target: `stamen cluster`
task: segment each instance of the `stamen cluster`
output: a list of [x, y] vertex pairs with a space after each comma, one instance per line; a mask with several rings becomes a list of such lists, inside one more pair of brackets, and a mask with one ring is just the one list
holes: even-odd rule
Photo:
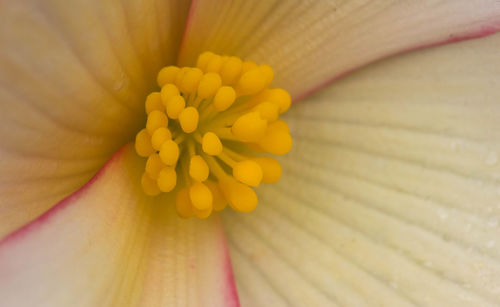
[[173, 191], [177, 186], [176, 207], [179, 216], [205, 218], [214, 211], [220, 211], [229, 204], [235, 211], [250, 212], [256, 207], [258, 200], [253, 188], [262, 183], [274, 183], [280, 179], [281, 167], [278, 161], [266, 155], [256, 155], [267, 153], [277, 155], [285, 154], [291, 149], [292, 141], [287, 124], [278, 117], [290, 108], [291, 98], [285, 90], [278, 88], [269, 88], [274, 76], [272, 68], [267, 65], [258, 65], [252, 61], [243, 61], [237, 57], [222, 56], [209, 52], [204, 52], [198, 58], [196, 67], [185, 67], [169, 66], [161, 69], [156, 79], [161, 90], [148, 95], [145, 104], [147, 116], [146, 127], [137, 134], [135, 144], [137, 154], [148, 159], [141, 181], [144, 192], [151, 196]]

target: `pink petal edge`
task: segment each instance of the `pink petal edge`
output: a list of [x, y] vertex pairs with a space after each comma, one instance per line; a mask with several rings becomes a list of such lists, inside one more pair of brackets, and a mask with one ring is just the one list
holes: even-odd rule
[[[125, 145], [119, 149], [93, 177], [84, 185], [79, 189], [59, 202], [50, 209], [34, 220], [32, 221], [8, 235], [0, 241], [0, 250], [8, 248], [9, 244], [15, 244], [16, 241], [21, 239], [43, 226], [69, 206], [76, 200], [84, 195], [89, 188], [104, 174], [109, 166], [123, 155], [128, 145]], [[221, 241], [220, 243], [225, 257], [221, 260], [225, 276], [226, 288], [225, 299], [228, 307], [239, 307], [240, 305], [231, 261], [225, 233], [221, 222], [219, 222], [220, 227], [219, 228], [221, 233], [219, 237]]]
[[293, 98], [293, 104], [307, 97], [315, 92], [348, 75], [353, 72], [358, 70], [365, 66], [379, 61], [390, 57], [394, 56], [427, 48], [436, 47], [452, 43], [455, 43], [471, 39], [476, 39], [488, 36], [496, 33], [500, 31], [500, 22], [498, 22], [489, 26], [482, 26], [480, 30], [476, 32], [467, 33], [460, 35], [450, 34], [446, 40], [435, 42], [430, 43], [401, 50], [372, 60], [358, 67], [354, 67], [335, 76], [320, 84], [316, 87], [302, 93]]
[[223, 260], [224, 264], [224, 268], [227, 288], [226, 297], [227, 306], [240, 307], [239, 297], [237, 291], [233, 270], [233, 268], [231, 260], [227, 241], [225, 233], [221, 223], [221, 233], [222, 231], [221, 237], [223, 240], [222, 245], [223, 251], [225, 256]]
[[184, 27], [184, 30], [177, 54], [177, 64], [181, 63], [180, 62], [181, 51], [184, 49], [184, 46], [186, 38], [189, 28], [190, 28], [194, 12], [196, 8], [196, 6], [197, 0], [191, 0], [188, 15], [186, 19], [186, 23]]
[[90, 180], [77, 190], [56, 204], [37, 218], [11, 233], [2, 239], [0, 241], [0, 249], [6, 248], [5, 245], [22, 238], [32, 232], [35, 231], [53, 218], [60, 212], [65, 209], [76, 200], [84, 195], [84, 194], [92, 184], [98, 180], [105, 172], [108, 166], [112, 164], [116, 160], [120, 158], [125, 151], [127, 145], [120, 148], [106, 163]]

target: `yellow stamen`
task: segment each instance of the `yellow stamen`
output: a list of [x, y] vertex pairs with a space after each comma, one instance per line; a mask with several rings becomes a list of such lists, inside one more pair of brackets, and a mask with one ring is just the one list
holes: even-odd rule
[[220, 72], [221, 77], [223, 84], [232, 84], [236, 82], [238, 77], [240, 76], [242, 70], [243, 64], [242, 60], [238, 58], [233, 56], [234, 57], [229, 57], [226, 62], [222, 65]]
[[208, 132], [204, 134], [202, 141], [202, 150], [206, 153], [210, 155], [218, 155], [222, 152], [223, 146], [219, 138], [215, 133], [211, 132]]
[[269, 125], [264, 137], [258, 141], [259, 147], [269, 153], [276, 155], [283, 155], [289, 152], [292, 146], [292, 139], [290, 135], [287, 131], [287, 125], [286, 127], [281, 124], [280, 121], [278, 121]]
[[191, 157], [189, 169], [189, 175], [194, 179], [201, 182], [206, 181], [209, 175], [209, 168], [207, 164], [203, 158], [199, 155], [195, 155]]
[[219, 186], [216, 182], [212, 181], [206, 181], [205, 184], [210, 190], [212, 194], [213, 200], [212, 206], [215, 211], [220, 211], [224, 209], [227, 205], [227, 202], [222, 193]]
[[175, 169], [172, 167], [169, 166], [165, 167], [159, 172], [157, 180], [157, 184], [159, 188], [162, 192], [168, 192], [172, 191], [175, 187], [177, 182], [177, 175]]
[[263, 172], [259, 164], [252, 160], [245, 160], [235, 163], [233, 166], [233, 176], [239, 181], [245, 184], [256, 187], [261, 183], [263, 176]]
[[263, 157], [255, 157], [251, 159], [260, 165], [262, 172], [262, 182], [267, 183], [273, 183], [277, 182], [280, 178], [281, 177], [282, 169], [280, 164], [276, 159], [269, 157], [261, 156]]
[[168, 123], [168, 119], [166, 115], [162, 112], [157, 110], [153, 110], [148, 116], [146, 126], [147, 131], [152, 135], [158, 128], [163, 127], [167, 127]]
[[141, 180], [141, 184], [142, 188], [145, 193], [146, 194], [150, 196], [155, 196], [161, 193], [161, 192], [157, 185], [156, 180], [150, 178], [148, 174], [144, 173], [142, 176]]
[[199, 210], [206, 210], [211, 208], [213, 199], [212, 194], [209, 188], [204, 184], [199, 182], [195, 182], [189, 189], [189, 194], [191, 202], [193, 205], [193, 207]]
[[166, 101], [165, 105], [168, 117], [172, 119], [177, 119], [182, 111], [184, 110], [185, 106], [185, 100], [182, 96], [178, 95], [177, 95], [169, 97]]
[[198, 97], [202, 98], [200, 99], [205, 99], [213, 96], [217, 91], [220, 87], [222, 82], [219, 74], [211, 72], [204, 74], [200, 81], [198, 86], [197, 93]]
[[198, 110], [196, 108], [192, 107], [188, 107], [183, 110], [179, 115], [179, 122], [183, 131], [186, 133], [191, 133], [195, 131], [197, 129], [199, 118]]
[[253, 110], [259, 112], [259, 113], [263, 119], [267, 120], [268, 122], [272, 122], [277, 120], [279, 116], [279, 107], [278, 105], [268, 101], [264, 101], [253, 108]]
[[143, 157], [147, 157], [152, 154], [154, 153], [154, 149], [152, 146], [151, 141], [151, 137], [148, 132], [147, 129], [143, 129], [136, 135], [135, 144], [135, 149], [139, 156]]
[[213, 105], [216, 111], [224, 111], [228, 109], [234, 102], [236, 98], [236, 94], [234, 89], [232, 87], [228, 86], [224, 86], [220, 87], [215, 95], [213, 102]]
[[242, 183], [237, 182], [233, 177], [227, 177], [219, 181], [219, 185], [222, 191], [224, 196], [232, 208], [237, 211], [244, 212], [250, 212], [254, 210], [258, 203], [258, 199], [255, 191], [246, 185]]
[[164, 112], [164, 107], [161, 98], [161, 94], [158, 92], [153, 92], [147, 96], [145, 104], [146, 113], [149, 114], [153, 111], [156, 110]]
[[177, 143], [172, 140], [166, 140], [162, 145], [159, 152], [159, 155], [161, 159], [166, 165], [173, 166], [176, 164], [179, 157], [179, 148]]
[[154, 132], [151, 137], [151, 141], [152, 147], [156, 150], [160, 150], [163, 143], [168, 140], [172, 138], [172, 137], [171, 133], [169, 129], [165, 127], [161, 127], [157, 129]]
[[215, 55], [215, 54], [209, 51], [208, 51], [201, 53], [197, 60], [197, 67], [202, 70], [205, 71], [208, 63], [210, 61], [211, 57]]
[[188, 218], [193, 216], [194, 214], [191, 202], [189, 195], [189, 188], [185, 187], [178, 192], [176, 198], [176, 210], [179, 215], [180, 216], [184, 218]]
[[161, 160], [159, 155], [155, 153], [155, 154], [150, 155], [147, 160], [145, 168], [146, 173], [153, 179], [157, 179], [160, 172], [166, 165]]
[[177, 190], [176, 209], [180, 217], [190, 217], [207, 218], [214, 211], [221, 211], [228, 205], [236, 211], [249, 212], [255, 208], [258, 201], [255, 192], [251, 187], [256, 187], [263, 183], [273, 183], [279, 180], [282, 171], [279, 162], [270, 157], [257, 156], [261, 153], [284, 154], [290, 150], [292, 142], [288, 125], [278, 117], [290, 107], [291, 97], [284, 89], [268, 89], [275, 75], [270, 65], [259, 65], [252, 61], [243, 61], [237, 57], [217, 55], [211, 52], [204, 52], [199, 56], [195, 67], [183, 67], [169, 66], [162, 69], [157, 76], [158, 90], [148, 95], [145, 101], [146, 127], [137, 133], [135, 145], [138, 155], [147, 158], [141, 184], [145, 194], [152, 196]]
[[243, 142], [256, 142], [263, 138], [266, 133], [267, 125], [267, 121], [262, 118], [259, 112], [250, 112], [238, 118], [234, 123], [231, 130], [234, 136]]
[[157, 83], [159, 87], [163, 87], [165, 84], [169, 83], [173, 83], [176, 77], [180, 70], [180, 68], [176, 66], [169, 66], [161, 69], [157, 77]]

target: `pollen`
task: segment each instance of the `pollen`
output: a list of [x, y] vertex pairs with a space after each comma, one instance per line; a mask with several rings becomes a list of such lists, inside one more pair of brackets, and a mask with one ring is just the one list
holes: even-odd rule
[[280, 178], [282, 171], [280, 163], [269, 155], [284, 155], [292, 148], [292, 141], [288, 124], [278, 118], [290, 108], [291, 98], [285, 89], [271, 87], [275, 72], [269, 65], [246, 61], [234, 56], [219, 55], [209, 51], [199, 55], [195, 67], [168, 66], [161, 69], [157, 76], [158, 89], [147, 96], [145, 100], [146, 125], [136, 136], [135, 147], [137, 154], [145, 159], [144, 173], [140, 179], [144, 193], [152, 198], [166, 192], [176, 194], [175, 206], [179, 216], [186, 218], [195, 217], [205, 219], [215, 211], [221, 211], [228, 206], [239, 212], [250, 212], [256, 208], [258, 199], [254, 189], [262, 184], [276, 183]]

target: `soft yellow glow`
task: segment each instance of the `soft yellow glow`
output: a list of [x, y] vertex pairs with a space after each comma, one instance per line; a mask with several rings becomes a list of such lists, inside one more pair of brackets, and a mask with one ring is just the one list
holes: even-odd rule
[[269, 65], [259, 65], [252, 61], [244, 61], [237, 57], [217, 55], [211, 52], [204, 52], [199, 57], [195, 67], [183, 67], [169, 66], [161, 69], [157, 77], [158, 90], [148, 95], [145, 102], [146, 127], [137, 134], [135, 145], [138, 155], [147, 159], [141, 182], [145, 194], [152, 196], [177, 190], [176, 209], [180, 217], [191, 217], [206, 218], [214, 211], [221, 211], [228, 205], [236, 211], [250, 212], [257, 206], [258, 200], [253, 188], [263, 183], [275, 183], [281, 176], [281, 167], [278, 161], [270, 157], [257, 155], [262, 153], [283, 154], [290, 150], [292, 142], [288, 125], [278, 117], [290, 107], [290, 95], [283, 89], [269, 88], [275, 74]]

